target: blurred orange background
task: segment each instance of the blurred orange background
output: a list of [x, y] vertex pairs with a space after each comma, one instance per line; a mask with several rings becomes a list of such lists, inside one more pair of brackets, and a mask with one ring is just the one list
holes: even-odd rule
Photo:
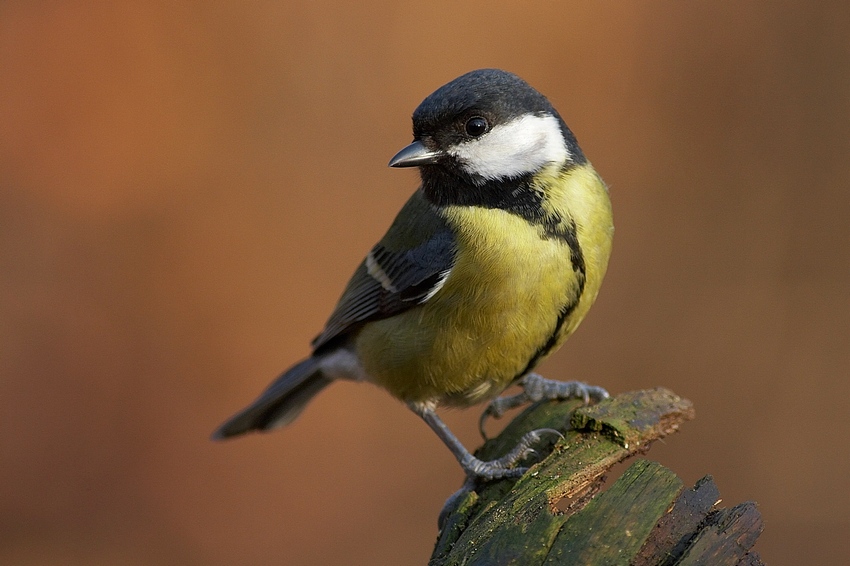
[[[850, 221], [850, 4], [838, 1], [763, 5], [705, 1], [404, 3], [375, 0], [364, 2], [127, 2], [111, 6], [81, 2], [1, 2], [0, 11], [0, 563], [22, 565], [424, 564], [431, 552], [439, 508], [462, 481], [460, 468], [434, 434], [398, 402], [369, 385], [337, 384], [321, 395], [289, 430], [222, 443], [207, 440], [214, 426], [255, 397], [278, 372], [305, 355], [352, 271], [417, 185], [416, 172], [386, 169], [388, 158], [411, 139], [409, 116], [423, 96], [473, 67], [502, 67], [523, 76], [554, 102], [611, 188], [617, 228], [614, 256], [600, 298], [579, 332], [542, 368], [546, 376], [604, 384], [612, 393], [662, 385], [695, 402], [698, 419], [649, 453], [690, 482], [713, 473], [728, 506], [751, 498], [759, 503], [767, 527], [757, 546], [768, 565], [850, 563], [850, 450]], [[448, 422], [469, 446], [477, 445], [477, 410], [448, 413]]]

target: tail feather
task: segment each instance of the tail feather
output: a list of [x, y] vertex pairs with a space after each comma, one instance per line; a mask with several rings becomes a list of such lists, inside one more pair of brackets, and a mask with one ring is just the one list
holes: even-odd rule
[[219, 427], [211, 436], [215, 441], [243, 434], [253, 430], [264, 431], [280, 427], [290, 423], [301, 413], [311, 399], [333, 381], [320, 371], [317, 359], [311, 357], [297, 364], [285, 372], [276, 380], [250, 405], [232, 417]]

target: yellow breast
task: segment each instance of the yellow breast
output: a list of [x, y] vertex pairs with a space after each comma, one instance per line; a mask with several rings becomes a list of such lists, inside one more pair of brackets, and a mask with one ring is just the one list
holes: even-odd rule
[[[606, 188], [589, 164], [554, 178], [557, 190], [547, 190], [546, 206], [558, 212], [565, 222], [573, 220], [584, 259], [585, 274], [575, 268], [568, 243], [562, 239], [546, 237], [542, 227], [505, 210], [463, 206], [447, 206], [441, 213], [455, 232], [457, 248], [456, 263], [441, 290], [425, 304], [395, 316], [366, 324], [355, 341], [363, 366], [376, 383], [404, 401], [428, 401], [465, 405], [496, 396], [524, 371], [546, 343], [552, 346], [538, 361], [553, 351], [578, 326], [597, 294], [611, 250], [611, 213]], [[575, 305], [551, 344], [561, 311], [570, 303]]]

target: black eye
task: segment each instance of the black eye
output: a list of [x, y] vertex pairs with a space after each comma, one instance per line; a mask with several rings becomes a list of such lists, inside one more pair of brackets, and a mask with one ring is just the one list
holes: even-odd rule
[[472, 137], [479, 137], [488, 131], [488, 123], [484, 118], [477, 116], [469, 119], [465, 125], [465, 130], [468, 135]]

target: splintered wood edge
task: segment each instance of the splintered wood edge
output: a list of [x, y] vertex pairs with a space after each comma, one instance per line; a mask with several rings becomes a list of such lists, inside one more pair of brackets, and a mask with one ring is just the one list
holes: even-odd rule
[[550, 507], [554, 511], [558, 502], [566, 497], [572, 498], [599, 482], [611, 467], [631, 457], [645, 453], [653, 442], [676, 432], [681, 424], [694, 418], [695, 412], [692, 403], [663, 388], [624, 393], [595, 405], [577, 408], [571, 419], [572, 430], [580, 434], [566, 436], [546, 459], [538, 464], [527, 474], [533, 477], [537, 467], [544, 468], [555, 459], [581, 458], [585, 463], [545, 490]]
[[594, 405], [578, 408], [571, 417], [571, 425], [574, 430], [599, 432], [628, 450], [632, 444], [643, 442], [651, 442], [675, 432], [682, 423], [695, 417], [695, 411], [691, 402], [676, 395], [671, 390], [660, 388], [627, 392]]

